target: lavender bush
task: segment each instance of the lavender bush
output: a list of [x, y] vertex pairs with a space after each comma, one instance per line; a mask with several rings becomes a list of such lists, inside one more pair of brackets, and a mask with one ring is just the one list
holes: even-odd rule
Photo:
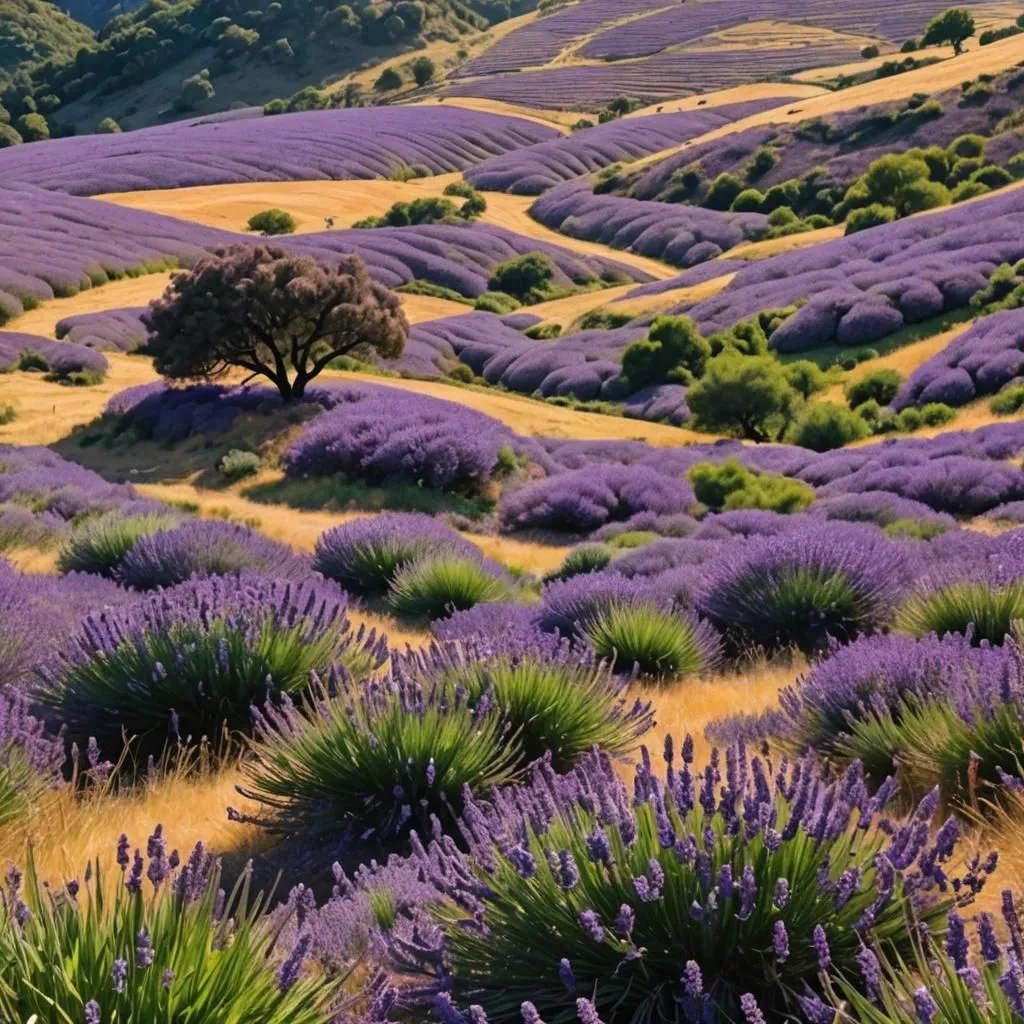
[[143, 345], [147, 332], [140, 319], [147, 307], [130, 307], [73, 315], [56, 322], [55, 333], [59, 339], [92, 349], [125, 352], [133, 352]]
[[61, 770], [66, 759], [63, 738], [48, 736], [44, 730], [44, 723], [32, 715], [28, 700], [16, 691], [0, 692], [0, 826], [6, 826], [23, 818], [30, 813], [47, 789], [61, 782]]
[[[809, 760], [775, 765], [731, 747], [723, 760], [716, 750], [705, 769], [693, 768], [692, 742], [684, 742], [681, 763], [667, 740], [665, 777], [655, 775], [646, 752], [631, 793], [605, 757], [595, 754], [570, 776], [560, 779], [542, 765], [530, 787], [467, 802], [462, 831], [470, 853], [462, 855], [449, 839], [413, 848], [419, 865], [449, 899], [422, 913], [439, 927], [419, 926], [415, 942], [393, 942], [394, 955], [432, 978], [442, 1013], [450, 1003], [464, 1015], [472, 1002], [495, 1022], [539, 1019], [584, 1018], [700, 1021], [715, 1018], [759, 1020], [795, 1012], [806, 985], [817, 989], [820, 966], [853, 971], [866, 943], [883, 942], [909, 950], [908, 911], [939, 932], [952, 903], [947, 875], [958, 839], [956, 822], [948, 822], [933, 845], [927, 837], [937, 795], [924, 800], [910, 819], [875, 828], [891, 790], [870, 799], [856, 766], [829, 787]], [[964, 903], [984, 883], [985, 869], [979, 866], [956, 883]], [[470, 929], [461, 924], [468, 910], [478, 924]]]
[[64, 383], [97, 383], [103, 379], [109, 367], [108, 361], [101, 353], [77, 344], [57, 342], [30, 334], [0, 331], [0, 374], [20, 369], [45, 371], [50, 379]]
[[75, 572], [93, 573], [112, 578], [118, 566], [140, 537], [176, 527], [180, 520], [172, 515], [123, 516], [115, 511], [95, 517], [89, 517], [75, 527], [58, 556], [58, 570], [63, 573]]
[[611, 521], [626, 519], [639, 512], [670, 513], [685, 511], [694, 501], [693, 492], [686, 483], [646, 467], [595, 466], [591, 468], [572, 471], [506, 493], [502, 499], [499, 512], [503, 524], [510, 529], [540, 528], [578, 534], [589, 533]]
[[474, 554], [479, 550], [454, 530], [424, 515], [412, 514], [383, 514], [378, 516], [354, 520], [328, 530], [318, 538], [313, 559], [313, 568], [324, 576], [337, 582], [347, 591], [359, 594], [385, 594], [390, 587], [398, 571], [423, 556], [443, 549], [464, 554]]
[[196, 579], [127, 605], [91, 614], [40, 671], [42, 681], [36, 696], [76, 739], [95, 736], [103, 750], [116, 751], [127, 739], [139, 756], [160, 755], [168, 745], [217, 739], [222, 730], [244, 729], [249, 723], [250, 705], [280, 700], [284, 694], [301, 693], [316, 675], [325, 676], [337, 664], [361, 681], [386, 658], [383, 640], [349, 628], [345, 595], [335, 584], [311, 581], [295, 584], [248, 575]]
[[253, 866], [246, 867], [231, 892], [223, 890], [220, 863], [199, 843], [183, 861], [177, 850], [168, 851], [162, 828], [158, 825], [147, 842], [145, 859], [123, 834], [116, 849], [120, 878], [109, 884], [99, 862], [86, 866], [84, 876], [52, 890], [29, 858], [24, 873], [12, 865], [0, 890], [0, 957], [7, 966], [0, 992], [0, 1014], [11, 1020], [41, 1020], [53, 1015], [89, 1024], [128, 1019], [166, 1019], [243, 1020], [256, 1024], [329, 1024], [331, 1003], [337, 998], [337, 982], [304, 970], [308, 940], [283, 956], [277, 945], [281, 926], [265, 913], [266, 899], [251, 893]]
[[388, 594], [389, 607], [398, 615], [417, 620], [433, 621], [448, 616], [454, 612], [467, 610], [480, 603], [497, 602], [511, 597], [512, 581], [504, 567], [483, 558], [477, 549], [470, 553], [441, 550], [427, 554], [399, 569], [391, 582]]
[[308, 564], [285, 545], [265, 537], [246, 527], [219, 521], [188, 521], [179, 526], [138, 537], [114, 570], [114, 577], [122, 584], [138, 590], [149, 590], [181, 583], [200, 575], [223, 575], [247, 570], [283, 579], [298, 580], [308, 574]]
[[735, 647], [753, 646], [770, 649], [794, 645], [808, 652], [823, 648], [830, 638], [845, 640], [884, 627], [891, 619], [911, 568], [903, 551], [872, 526], [824, 524], [809, 530], [752, 540], [715, 562], [706, 574], [697, 603], [698, 609], [720, 628]]

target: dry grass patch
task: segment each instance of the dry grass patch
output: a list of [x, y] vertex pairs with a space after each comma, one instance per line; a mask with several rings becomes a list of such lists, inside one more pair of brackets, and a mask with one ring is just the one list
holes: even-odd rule
[[748, 49], [755, 50], [810, 48], [818, 46], [840, 46], [861, 47], [878, 44], [878, 40], [871, 36], [838, 32], [828, 28], [803, 25], [781, 21], [754, 21], [712, 32], [679, 48], [680, 52]]
[[643, 117], [658, 113], [674, 113], [763, 99], [778, 99], [780, 105], [788, 101], [828, 94], [826, 90], [818, 86], [798, 84], [792, 82], [780, 83], [765, 82], [732, 87], [702, 94], [696, 94], [647, 106], [626, 114], [624, 118]]
[[568, 134], [572, 125], [582, 118], [593, 119], [593, 114], [587, 111], [553, 110], [523, 106], [509, 102], [478, 97], [460, 96], [434, 96], [420, 100], [416, 105], [432, 106], [441, 104], [529, 120], [550, 127]]

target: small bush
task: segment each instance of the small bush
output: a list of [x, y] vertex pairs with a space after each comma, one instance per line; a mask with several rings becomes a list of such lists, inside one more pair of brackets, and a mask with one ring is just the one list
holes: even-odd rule
[[494, 313], [500, 315], [509, 314], [520, 307], [520, 302], [512, 296], [502, 292], [488, 291], [477, 297], [474, 304], [476, 310]]
[[61, 573], [82, 572], [113, 577], [118, 566], [139, 538], [164, 530], [173, 529], [180, 521], [172, 515], [124, 516], [117, 512], [112, 512], [99, 517], [86, 519], [74, 528], [70, 537], [58, 556], [58, 569]]
[[730, 510], [750, 508], [768, 510], [784, 514], [801, 511], [814, 500], [813, 488], [799, 481], [776, 475], [757, 473], [744, 467], [737, 459], [731, 458], [720, 464], [702, 463], [690, 469], [689, 478], [698, 501], [714, 510]]
[[989, 407], [992, 412], [997, 415], [1012, 415], [1024, 409], [1024, 384], [1009, 384], [990, 400]]
[[602, 570], [608, 567], [612, 560], [612, 552], [607, 546], [600, 544], [582, 544], [569, 551], [559, 568], [547, 576], [547, 580], [567, 579], [574, 576]]
[[702, 376], [711, 351], [709, 343], [703, 338], [693, 320], [684, 316], [659, 316], [654, 320], [647, 338], [631, 343], [624, 352], [622, 358], [622, 371], [632, 392], [648, 386], [669, 382], [689, 383]]
[[231, 481], [236, 481], [256, 474], [260, 471], [262, 464], [260, 457], [257, 453], [238, 449], [231, 449], [221, 460], [219, 464], [220, 471]]
[[248, 230], [258, 232], [265, 236], [273, 236], [293, 233], [297, 226], [295, 219], [287, 212], [278, 208], [271, 208], [255, 214], [248, 221]]
[[400, 88], [403, 84], [403, 80], [399, 72], [393, 68], [386, 68], [378, 77], [375, 81], [373, 87], [375, 91], [380, 92], [392, 91]]
[[794, 424], [788, 438], [793, 444], [819, 452], [823, 452], [842, 447], [851, 442], [866, 437], [869, 432], [865, 421], [853, 411], [836, 403], [818, 402], [807, 407]]
[[492, 270], [488, 286], [491, 291], [504, 293], [522, 302], [539, 301], [552, 283], [555, 273], [555, 267], [549, 256], [539, 252], [531, 252], [498, 264]]
[[501, 601], [509, 596], [510, 584], [502, 575], [476, 557], [455, 553], [443, 552], [425, 557], [402, 568], [395, 576], [388, 595], [389, 605], [397, 614], [415, 619], [435, 620], [484, 602]]
[[451, 551], [469, 556], [477, 551], [476, 547], [450, 528], [426, 515], [412, 514], [383, 514], [372, 518], [358, 519], [328, 530], [317, 539], [313, 559], [313, 568], [329, 579], [336, 581], [348, 592], [363, 595], [382, 595], [387, 592], [399, 571], [429, 553]]
[[7, 425], [15, 421], [17, 417], [17, 411], [13, 405], [7, 404], [9, 405], [0, 406], [0, 426]]
[[646, 676], [680, 678], [703, 673], [714, 667], [720, 657], [720, 646], [714, 631], [707, 624], [652, 605], [614, 605], [601, 614], [586, 629], [585, 640], [599, 657], [614, 663], [620, 672], [629, 672], [634, 669]]
[[868, 59], [878, 57], [880, 52], [878, 46], [874, 44], [870, 44], [862, 48], [861, 53], [861, 58]]
[[858, 380], [851, 383], [846, 387], [846, 395], [850, 408], [856, 408], [871, 399], [881, 406], [889, 405], [905, 380], [898, 371], [890, 369], [880, 369], [866, 375]]
[[922, 426], [931, 427], [940, 426], [950, 422], [957, 417], [957, 410], [944, 403], [935, 402], [926, 404], [919, 409], [920, 417]]
[[864, 207], [850, 211], [846, 218], [845, 234], [848, 235], [894, 221], [897, 217], [897, 211], [892, 207], [878, 203], [874, 203]]

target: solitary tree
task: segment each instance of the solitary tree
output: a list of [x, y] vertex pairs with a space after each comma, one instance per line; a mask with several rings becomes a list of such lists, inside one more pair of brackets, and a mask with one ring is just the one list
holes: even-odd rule
[[285, 401], [301, 399], [309, 383], [334, 360], [346, 354], [397, 357], [403, 350], [409, 328], [396, 295], [372, 279], [361, 259], [354, 255], [329, 268], [276, 247], [241, 244], [218, 250], [200, 261], [191, 272], [176, 275], [161, 298], [152, 302], [143, 320], [157, 371], [170, 379], [215, 379], [238, 367], [271, 380]]
[[623, 374], [633, 391], [649, 385], [675, 381], [688, 384], [702, 375], [711, 352], [710, 344], [701, 336], [694, 320], [684, 316], [659, 316], [653, 323], [647, 338], [634, 342], [627, 347], [622, 358]]
[[801, 404], [801, 396], [788, 380], [782, 365], [771, 356], [745, 356], [728, 351], [708, 361], [705, 374], [688, 392], [687, 401], [699, 427], [706, 430], [723, 432], [760, 442], [777, 440], [784, 434]]
[[431, 81], [434, 77], [436, 73], [436, 66], [434, 62], [430, 57], [422, 56], [413, 63], [412, 67], [413, 75], [417, 85], [422, 87]]
[[975, 34], [975, 24], [973, 16], [967, 8], [951, 7], [931, 20], [928, 24], [921, 41], [923, 45], [937, 45], [945, 43], [953, 46], [954, 54], [959, 56], [963, 51], [963, 42]]

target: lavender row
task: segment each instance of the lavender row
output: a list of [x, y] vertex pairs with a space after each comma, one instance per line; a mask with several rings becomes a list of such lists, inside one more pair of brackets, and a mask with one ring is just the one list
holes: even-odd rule
[[501, 39], [480, 56], [459, 69], [458, 75], [485, 75], [503, 71], [518, 71], [524, 67], [546, 64], [574, 40], [621, 18], [658, 9], [663, 5], [663, 0], [585, 0], [539, 18]]
[[105, 357], [99, 352], [79, 344], [59, 342], [29, 334], [0, 331], [0, 374], [19, 369], [43, 370], [58, 380], [65, 381], [78, 377], [89, 383], [95, 383], [104, 376], [109, 366]]
[[724, 89], [813, 67], [847, 63], [859, 58], [859, 48], [839, 44], [771, 50], [742, 49], [697, 51], [663, 54], [638, 60], [602, 65], [577, 65], [511, 74], [499, 74], [456, 83], [447, 91], [450, 95], [479, 97], [543, 108], [599, 110], [618, 96], [626, 95], [653, 103], [694, 93]]
[[13, 147], [0, 154], [0, 176], [5, 184], [20, 182], [86, 196], [102, 193], [252, 182], [388, 178], [410, 167], [422, 176], [460, 171], [497, 154], [556, 138], [555, 130], [531, 121], [453, 107], [400, 107], [396, 106], [297, 113], [264, 118], [201, 124], [186, 121], [125, 133], [53, 140], [39, 147]]
[[530, 214], [544, 225], [569, 236], [602, 243], [680, 266], [689, 267], [711, 260], [744, 241], [757, 237], [767, 227], [767, 218], [761, 213], [724, 213], [693, 206], [668, 205], [605, 194], [594, 194], [585, 182], [573, 182], [552, 189], [531, 205]]
[[466, 178], [479, 189], [537, 196], [554, 185], [592, 172], [619, 161], [630, 161], [677, 145], [739, 119], [778, 105], [779, 99], [762, 99], [705, 109], [613, 121], [576, 133], [571, 136], [520, 148], [482, 162], [466, 172]]
[[775, 0], [764, 3], [747, 0], [729, 0], [724, 3], [709, 3], [667, 8], [609, 29], [593, 37], [582, 48], [581, 55], [591, 59], [615, 60], [648, 56], [711, 33], [749, 22], [772, 21], [792, 22], [842, 33], [880, 38], [894, 44], [916, 37], [927, 22], [946, 8], [942, 0], [913, 0], [896, 8], [884, 0], [866, 0], [851, 8], [839, 8], [825, 0], [802, 0], [797, 4]]
[[943, 402], [952, 406], [961, 406], [980, 396], [993, 394], [1012, 381], [1024, 377], [1024, 310], [1011, 310], [985, 317], [959, 335], [944, 349], [919, 366], [901, 388], [891, 405], [898, 410], [931, 402]]
[[830, 345], [870, 345], [903, 327], [967, 305], [972, 296], [983, 287], [996, 265], [1018, 262], [1024, 255], [1024, 193], [1015, 189], [965, 205], [881, 226], [804, 250], [784, 253], [742, 268], [726, 288], [714, 297], [684, 307], [707, 333], [724, 329], [765, 309], [810, 300], [774, 333], [770, 343], [781, 352], [799, 352]]
[[128, 307], [116, 309], [110, 309], [97, 312], [72, 315], [57, 322], [55, 332], [57, 337], [68, 342], [101, 351], [133, 352], [143, 344], [146, 336], [146, 330], [141, 321], [141, 317], [148, 307]]
[[[0, 189], [0, 227], [8, 243], [0, 257], [0, 306], [12, 316], [23, 311], [21, 297], [42, 300], [74, 293], [128, 273], [191, 263], [207, 250], [243, 241], [243, 236], [160, 215], [24, 186]], [[607, 280], [648, 280], [643, 272], [601, 258], [575, 255], [568, 250], [488, 225], [427, 225], [418, 227], [340, 231], [296, 236], [281, 243], [286, 247], [328, 264], [337, 257], [359, 252], [375, 278], [391, 288], [418, 278], [474, 296], [485, 291], [492, 266], [526, 252], [543, 251], [556, 263], [555, 283], [562, 286]]]

